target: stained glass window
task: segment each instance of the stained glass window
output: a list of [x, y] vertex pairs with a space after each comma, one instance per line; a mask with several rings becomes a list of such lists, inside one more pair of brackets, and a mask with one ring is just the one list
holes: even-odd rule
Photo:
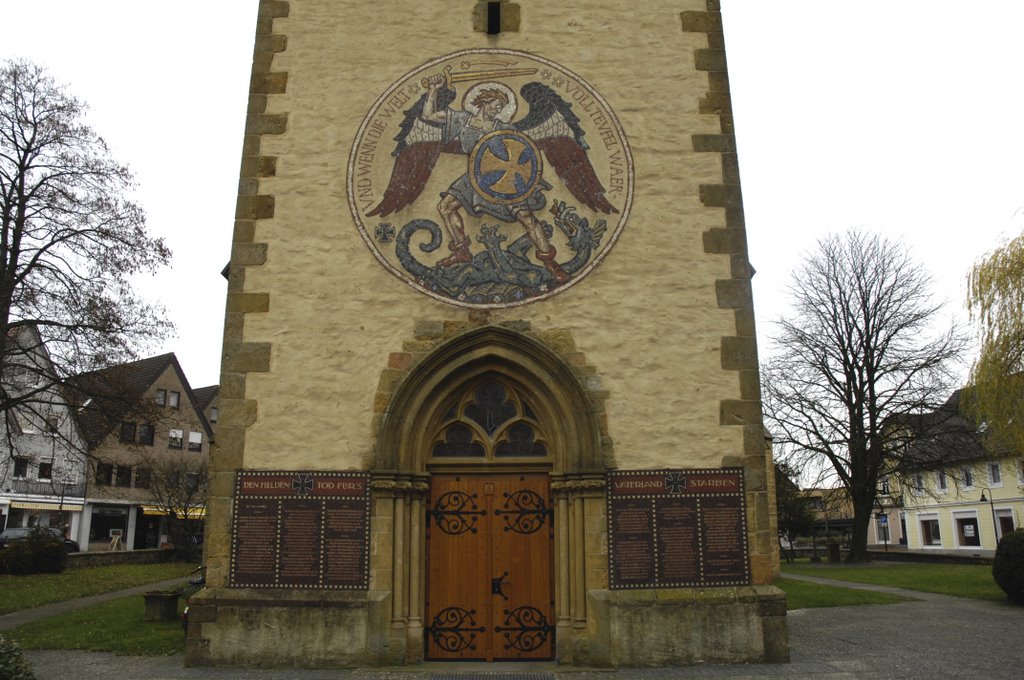
[[433, 455], [438, 456], [467, 457], [481, 457], [485, 455], [483, 447], [478, 443], [473, 443], [473, 433], [469, 427], [461, 423], [454, 423], [445, 430], [445, 441], [435, 444]]
[[516, 456], [545, 456], [547, 452], [542, 442], [536, 442], [533, 427], [520, 421], [508, 429], [508, 437], [505, 441], [499, 442], [494, 454], [499, 457]]
[[434, 439], [433, 457], [543, 457], [548, 455], [545, 438], [533, 410], [519, 392], [502, 380], [490, 379], [469, 386], [446, 412], [438, 432]]
[[490, 435], [494, 434], [498, 427], [517, 415], [515, 405], [508, 401], [505, 388], [499, 383], [489, 382], [481, 385], [475, 392], [475, 402], [468, 405], [465, 410], [465, 415], [478, 424]]

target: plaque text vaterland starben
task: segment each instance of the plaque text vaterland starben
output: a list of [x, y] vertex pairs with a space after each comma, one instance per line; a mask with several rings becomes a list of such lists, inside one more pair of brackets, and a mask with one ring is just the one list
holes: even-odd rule
[[714, 469], [617, 471], [608, 474], [609, 585], [613, 589], [750, 585], [750, 575], [746, 533], [745, 508], [742, 470], [738, 468]]

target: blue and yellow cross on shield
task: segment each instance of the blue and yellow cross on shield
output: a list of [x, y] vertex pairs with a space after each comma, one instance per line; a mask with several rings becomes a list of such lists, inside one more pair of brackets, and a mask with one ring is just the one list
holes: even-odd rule
[[469, 157], [469, 179], [474, 190], [484, 199], [494, 203], [507, 205], [525, 201], [533, 192], [542, 179], [542, 159], [536, 146], [530, 138], [516, 130], [497, 130], [484, 135], [474, 147]]

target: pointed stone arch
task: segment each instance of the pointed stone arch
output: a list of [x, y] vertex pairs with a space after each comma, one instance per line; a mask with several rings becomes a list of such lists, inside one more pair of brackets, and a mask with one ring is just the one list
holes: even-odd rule
[[432, 437], [452, 395], [465, 391], [471, 384], [488, 376], [504, 381], [529, 399], [540, 420], [553, 424], [548, 429], [551, 447], [551, 471], [558, 473], [597, 472], [606, 469], [600, 416], [602, 393], [587, 389], [578, 377], [580, 366], [573, 366], [541, 340], [505, 327], [486, 326], [473, 329], [444, 341], [406, 371], [399, 380], [380, 422], [376, 448], [370, 464], [371, 470], [418, 475], [426, 472]]
[[[562, 663], [572, 661], [574, 635], [586, 628], [588, 618], [587, 589], [588, 577], [596, 588], [608, 582], [599, 527], [586, 518], [604, 518], [604, 472], [615, 465], [605, 410], [608, 392], [603, 389], [598, 371], [577, 348], [568, 329], [535, 330], [524, 320], [495, 325], [471, 317], [468, 323], [418, 320], [413, 338], [405, 341], [402, 352], [392, 353], [382, 374], [375, 399], [375, 440], [367, 460], [373, 483], [380, 548], [371, 560], [372, 581], [390, 585], [392, 610], [390, 639], [407, 661], [423, 661], [427, 583], [425, 558], [428, 548], [423, 515], [433, 476], [447, 472], [500, 473], [546, 472], [549, 476], [554, 521], [552, 577], [556, 656]], [[465, 408], [482, 384], [501, 383], [523, 408], [517, 412], [537, 424], [548, 453], [542, 461], [529, 456], [469, 458], [457, 461], [431, 457], [438, 435], [450, 422], [474, 418]]]

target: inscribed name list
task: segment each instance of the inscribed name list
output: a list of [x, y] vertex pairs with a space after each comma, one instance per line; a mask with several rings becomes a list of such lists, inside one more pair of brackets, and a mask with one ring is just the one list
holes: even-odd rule
[[671, 587], [692, 587], [714, 585], [748, 585], [750, 581], [742, 469], [738, 468], [713, 469], [618, 471], [607, 475], [609, 555], [609, 580], [611, 589]]
[[231, 565], [229, 585], [233, 587], [282, 587], [367, 589], [369, 584], [369, 478], [365, 473], [260, 471], [236, 473], [235, 512], [232, 523]]

